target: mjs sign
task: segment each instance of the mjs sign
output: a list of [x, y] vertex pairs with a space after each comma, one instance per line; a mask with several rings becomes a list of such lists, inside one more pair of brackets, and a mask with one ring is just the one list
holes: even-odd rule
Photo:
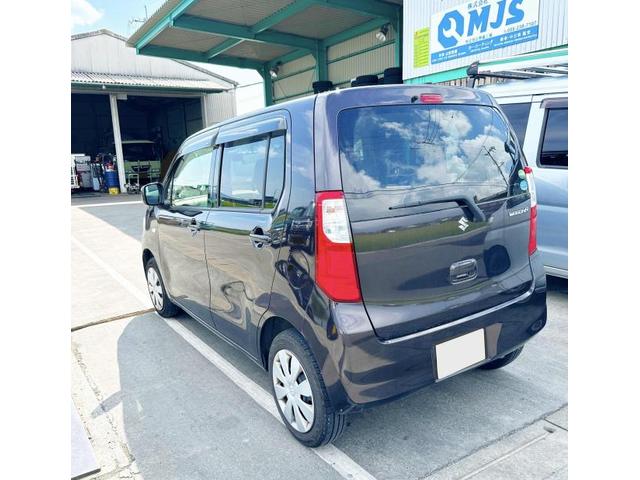
[[538, 39], [538, 24], [539, 0], [475, 0], [432, 14], [430, 25], [429, 40], [427, 44], [430, 51], [428, 56], [423, 54], [421, 58], [435, 64], [492, 50]]

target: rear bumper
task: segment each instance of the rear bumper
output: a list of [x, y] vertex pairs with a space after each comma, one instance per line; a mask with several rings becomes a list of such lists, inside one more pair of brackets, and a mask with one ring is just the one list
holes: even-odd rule
[[[346, 394], [347, 405], [335, 405], [340, 411], [367, 406], [393, 399], [438, 381], [435, 351], [435, 346], [440, 343], [479, 329], [485, 329], [485, 340], [486, 360], [473, 367], [503, 356], [522, 345], [544, 327], [547, 318], [546, 299], [546, 284], [544, 274], [536, 276], [536, 281], [528, 292], [515, 300], [437, 328], [390, 340], [382, 341], [375, 334], [362, 304], [333, 304], [332, 315], [340, 333], [343, 347], [339, 349], [339, 358], [334, 358], [340, 380]], [[345, 398], [334, 400], [344, 403]]]

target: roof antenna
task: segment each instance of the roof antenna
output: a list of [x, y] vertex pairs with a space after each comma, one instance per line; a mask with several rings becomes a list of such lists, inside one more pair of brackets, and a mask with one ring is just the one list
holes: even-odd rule
[[148, 14], [147, 7], [145, 4], [144, 7], [145, 13], [144, 18], [139, 18], [133, 17], [128, 20], [128, 27], [129, 31], [134, 24], [139, 23], [141, 24], [146, 22], [148, 19]]

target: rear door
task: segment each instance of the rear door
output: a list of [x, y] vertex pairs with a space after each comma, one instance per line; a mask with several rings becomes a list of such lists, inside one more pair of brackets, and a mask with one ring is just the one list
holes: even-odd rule
[[183, 152], [172, 168], [166, 188], [166, 203], [158, 210], [159, 248], [165, 286], [174, 300], [202, 320], [210, 323], [211, 319], [209, 310], [210, 292], [205, 256], [203, 231], [207, 229], [207, 220], [212, 203], [211, 183], [214, 158], [211, 135]]
[[528, 251], [530, 199], [518, 141], [499, 111], [489, 105], [400, 105], [356, 108], [342, 111], [338, 117], [339, 144], [343, 185], [352, 231], [363, 301], [377, 334], [383, 338], [391, 338], [437, 326], [510, 300], [528, 291], [532, 281]]
[[257, 326], [262, 315], [268, 309], [279, 250], [279, 242], [284, 226], [284, 211], [277, 208], [284, 194], [286, 132], [284, 119], [279, 118], [252, 126], [236, 134], [233, 129], [222, 131], [218, 140], [221, 158], [218, 207], [212, 210], [208, 221], [211, 227], [206, 233], [206, 254], [211, 285], [211, 307], [217, 329], [236, 344], [251, 353], [255, 350]]

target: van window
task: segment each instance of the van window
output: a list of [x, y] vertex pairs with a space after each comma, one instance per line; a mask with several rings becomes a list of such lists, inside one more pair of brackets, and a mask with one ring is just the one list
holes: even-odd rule
[[528, 186], [522, 180], [523, 173], [520, 153], [501, 115], [493, 107], [472, 105], [406, 105], [356, 108], [341, 112], [338, 119], [339, 145], [344, 190], [351, 193], [386, 192], [399, 192], [399, 195], [386, 195], [386, 201], [394, 201], [391, 197], [402, 199], [402, 191], [423, 190], [438, 196], [467, 195], [480, 202], [523, 193]]
[[530, 103], [514, 103], [510, 104], [505, 104], [500, 106], [507, 117], [518, 139], [520, 146], [522, 147], [525, 137], [531, 105]]
[[264, 207], [268, 209], [273, 209], [277, 204], [282, 192], [284, 182], [285, 170], [285, 150], [284, 133], [277, 136], [273, 136], [270, 141], [269, 146], [267, 173], [265, 187], [265, 200]]
[[262, 208], [265, 168], [267, 154], [268, 137], [264, 136], [257, 138], [245, 139], [223, 145], [220, 185], [220, 206], [225, 207], [256, 208]]
[[185, 155], [180, 161], [172, 177], [170, 191], [170, 204], [173, 206], [186, 207], [210, 207], [210, 180], [212, 164], [212, 147], [206, 147]]
[[539, 165], [543, 167], [551, 167], [568, 168], [568, 108], [555, 108], [547, 110], [545, 128], [539, 161]]

